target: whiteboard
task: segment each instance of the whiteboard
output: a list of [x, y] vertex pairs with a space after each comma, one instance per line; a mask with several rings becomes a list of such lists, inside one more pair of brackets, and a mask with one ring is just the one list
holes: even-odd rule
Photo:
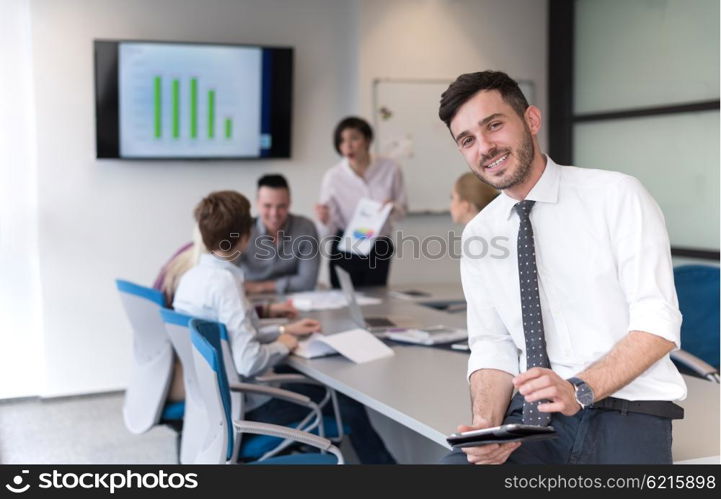
[[[408, 195], [409, 212], [414, 213], [443, 213], [449, 210], [451, 190], [457, 178], [469, 169], [454, 143], [446, 126], [438, 117], [438, 109], [441, 95], [453, 80], [411, 79], [378, 79], [373, 82], [373, 121], [376, 134], [375, 153], [395, 160], [401, 165]], [[519, 81], [519, 85], [530, 104], [533, 100], [533, 84], [529, 81]]]

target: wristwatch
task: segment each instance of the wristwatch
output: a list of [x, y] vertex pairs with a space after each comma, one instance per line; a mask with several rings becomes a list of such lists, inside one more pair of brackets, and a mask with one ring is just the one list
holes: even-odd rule
[[581, 379], [576, 377], [573, 377], [566, 380], [574, 385], [575, 391], [575, 396], [576, 402], [580, 405], [583, 410], [592, 404], [594, 400], [594, 394], [592, 388], [586, 382]]

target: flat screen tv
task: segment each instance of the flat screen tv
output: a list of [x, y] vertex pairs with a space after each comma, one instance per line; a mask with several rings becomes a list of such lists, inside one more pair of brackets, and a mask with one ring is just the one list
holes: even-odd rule
[[95, 40], [94, 45], [96, 120], [96, 158], [139, 159], [234, 159], [289, 158], [291, 149], [291, 114], [293, 67], [293, 48], [201, 43], [107, 40]]

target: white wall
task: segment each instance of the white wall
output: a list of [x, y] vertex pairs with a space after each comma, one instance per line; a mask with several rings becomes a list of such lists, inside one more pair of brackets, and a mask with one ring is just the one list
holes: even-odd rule
[[[33, 0], [32, 8], [35, 90], [37, 104], [40, 271], [43, 287], [47, 373], [45, 396], [117, 389], [125, 386], [132, 338], [112, 280], [118, 276], [149, 285], [161, 265], [190, 235], [192, 205], [213, 189], [232, 188], [252, 195], [258, 175], [273, 171], [285, 174], [293, 186], [295, 211], [309, 214], [317, 196], [318, 182], [324, 170], [335, 161], [330, 135], [337, 118], [354, 111], [356, 89], [356, 42], [352, 0], [182, 0]], [[98, 161], [94, 159], [93, 38], [124, 38], [244, 43], [292, 46], [296, 48], [292, 161], [200, 162], [140, 162]]]
[[38, 259], [36, 179], [36, 141], [33, 90], [30, 9], [30, 0], [10, 0], [3, 3], [0, 18], [0, 60], [4, 62], [0, 68], [0, 95], [13, 97], [0, 99], [0, 398], [36, 395], [44, 379], [44, 365], [41, 353], [42, 316], [39, 312], [41, 291]]
[[[331, 146], [331, 130], [339, 118], [350, 113], [370, 117], [371, 83], [375, 77], [453, 78], [463, 72], [494, 68], [535, 82], [540, 107], [545, 108], [546, 80], [546, 1], [532, 0], [242, 0], [31, 0], [33, 64], [37, 113], [39, 242], [47, 380], [42, 394], [48, 396], [119, 389], [125, 385], [132, 338], [112, 281], [116, 276], [149, 284], [166, 257], [189, 238], [192, 205], [211, 189], [232, 188], [252, 194], [258, 175], [273, 171], [285, 174], [293, 186], [294, 212], [310, 215], [322, 173], [338, 160]], [[292, 161], [200, 162], [143, 162], [95, 161], [92, 40], [98, 38], [224, 42], [294, 46], [296, 51]], [[457, 261], [447, 257], [421, 265], [409, 258], [396, 259], [392, 267], [392, 283], [448, 281], [458, 276]], [[410, 217], [400, 225], [407, 235], [424, 236], [448, 232], [451, 225], [447, 217]]]
[[[360, 9], [359, 108], [363, 116], [372, 119], [372, 81], [377, 78], [453, 79], [463, 73], [492, 69], [504, 71], [516, 79], [531, 80], [535, 83], [536, 103], [542, 110], [546, 110], [547, 78], [547, 1], [541, 0], [362, 0]], [[396, 283], [427, 282], [445, 282], [459, 277], [458, 260], [448, 257], [418, 260], [409, 254], [395, 259], [391, 267], [391, 282]], [[421, 240], [427, 236], [443, 234], [447, 240], [450, 229], [460, 237], [461, 228], [452, 226], [450, 216], [409, 216], [399, 227], [405, 237], [416, 236]], [[456, 176], [439, 188], [450, 192]], [[545, 148], [546, 134], [541, 133], [541, 145]], [[464, 161], [459, 153], [458, 162]]]

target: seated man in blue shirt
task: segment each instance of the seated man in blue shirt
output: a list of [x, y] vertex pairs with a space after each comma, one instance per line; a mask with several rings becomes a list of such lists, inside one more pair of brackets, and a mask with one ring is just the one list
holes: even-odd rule
[[259, 215], [252, 225], [249, 246], [237, 262], [244, 271], [246, 280], [245, 287], [247, 293], [287, 293], [314, 289], [317, 281], [320, 259], [318, 248], [318, 236], [314, 223], [306, 217], [290, 214], [290, 192], [287, 180], [281, 175], [273, 174], [261, 177], [258, 181], [256, 208]]

